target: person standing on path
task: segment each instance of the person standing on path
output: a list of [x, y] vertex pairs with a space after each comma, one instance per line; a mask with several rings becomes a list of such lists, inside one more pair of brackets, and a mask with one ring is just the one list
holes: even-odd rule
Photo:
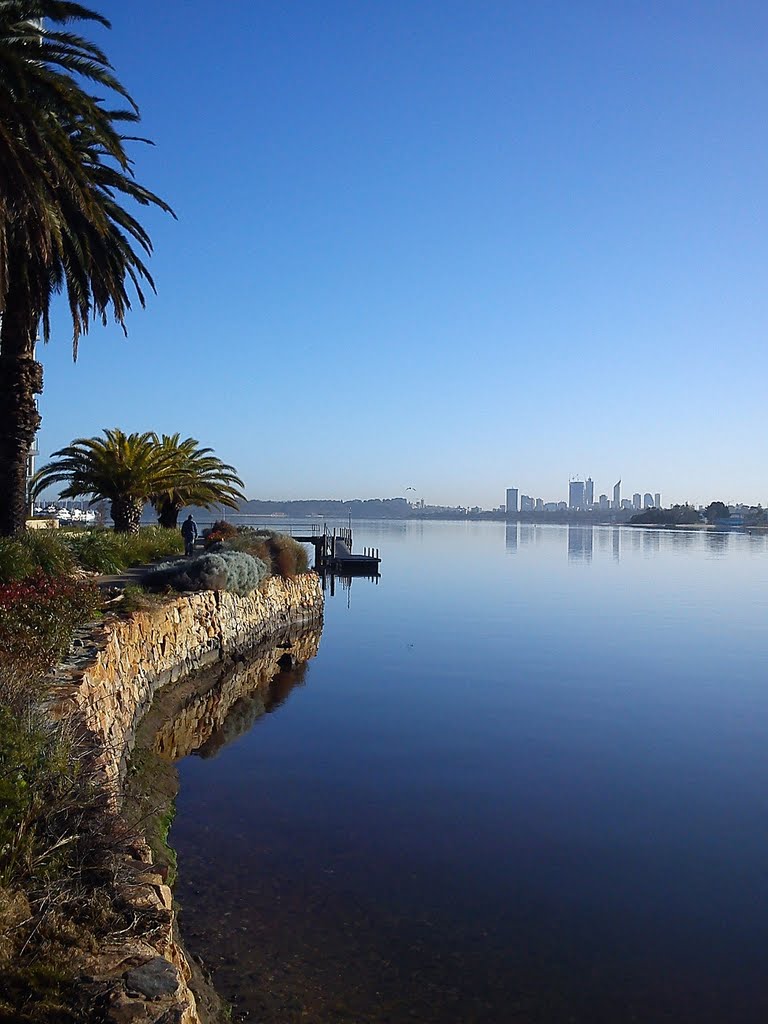
[[194, 546], [198, 533], [198, 529], [191, 513], [183, 523], [181, 529], [182, 536], [185, 544], [185, 555], [190, 557], [193, 553]]

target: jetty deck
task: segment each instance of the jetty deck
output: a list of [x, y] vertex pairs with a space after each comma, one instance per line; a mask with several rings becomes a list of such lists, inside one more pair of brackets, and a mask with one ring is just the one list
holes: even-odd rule
[[304, 534], [295, 532], [291, 533], [297, 541], [313, 545], [315, 554], [314, 568], [321, 572], [332, 572], [347, 576], [378, 576], [381, 561], [378, 549], [365, 548], [363, 552], [355, 554], [352, 550], [353, 541], [351, 527], [331, 530], [326, 527], [323, 531]]

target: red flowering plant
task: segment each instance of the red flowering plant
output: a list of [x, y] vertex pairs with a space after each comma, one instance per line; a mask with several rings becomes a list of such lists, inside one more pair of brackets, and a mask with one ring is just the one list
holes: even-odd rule
[[93, 583], [78, 581], [66, 576], [47, 576], [41, 571], [22, 581], [0, 585], [0, 661], [50, 666], [68, 649], [75, 629], [95, 617], [99, 604], [99, 590]]

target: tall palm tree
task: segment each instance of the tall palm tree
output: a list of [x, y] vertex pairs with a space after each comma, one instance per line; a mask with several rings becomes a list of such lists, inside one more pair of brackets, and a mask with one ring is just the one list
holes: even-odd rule
[[[42, 369], [33, 356], [39, 325], [47, 342], [50, 331], [49, 313], [54, 294], [65, 292], [73, 328], [73, 353], [76, 358], [78, 341], [95, 318], [105, 323], [110, 312], [123, 329], [131, 304], [130, 284], [139, 302], [144, 305], [143, 283], [155, 287], [141, 254], [151, 253], [151, 238], [122, 204], [126, 199], [172, 212], [167, 204], [135, 181], [123, 128], [138, 121], [138, 109], [113, 74], [106, 56], [98, 47], [68, 29], [70, 23], [90, 22], [110, 26], [106, 19], [81, 5], [63, 0], [0, 0], [0, 316], [0, 536], [22, 530], [26, 513], [25, 477], [28, 453], [40, 421], [34, 396], [42, 391]], [[91, 87], [116, 95], [128, 104], [127, 109], [115, 109], [87, 91]]]
[[63, 498], [90, 497], [92, 504], [103, 499], [111, 501], [111, 515], [117, 532], [137, 533], [144, 506], [154, 495], [172, 490], [178, 479], [178, 463], [172, 450], [159, 444], [153, 432], [125, 434], [121, 429], [104, 430], [104, 437], [78, 438], [70, 445], [54, 453], [52, 461], [40, 469], [34, 479], [34, 495], [55, 484], [64, 483], [68, 485], [59, 493]]
[[212, 448], [200, 448], [197, 440], [193, 438], [180, 439], [180, 433], [171, 435], [163, 435], [157, 441], [161, 448], [170, 454], [175, 462], [177, 477], [172, 487], [153, 495], [151, 501], [158, 515], [159, 525], [169, 528], [176, 528], [180, 511], [186, 506], [194, 505], [209, 509], [216, 505], [236, 509], [246, 496], [239, 490], [243, 485], [233, 466], [224, 463], [214, 455]]

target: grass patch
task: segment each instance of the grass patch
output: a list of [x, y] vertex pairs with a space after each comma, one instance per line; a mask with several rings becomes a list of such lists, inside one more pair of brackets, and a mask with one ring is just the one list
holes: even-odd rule
[[22, 581], [38, 573], [48, 576], [70, 575], [80, 569], [101, 574], [118, 574], [127, 568], [184, 553], [184, 544], [180, 531], [153, 526], [142, 527], [138, 535], [120, 534], [103, 528], [90, 530], [29, 531], [15, 538], [0, 538], [0, 584]]
[[139, 565], [184, 552], [184, 544], [180, 531], [153, 526], [142, 527], [137, 535], [116, 533], [105, 529], [86, 531], [68, 534], [67, 540], [79, 564], [85, 569], [107, 575], [117, 574], [132, 566]]

